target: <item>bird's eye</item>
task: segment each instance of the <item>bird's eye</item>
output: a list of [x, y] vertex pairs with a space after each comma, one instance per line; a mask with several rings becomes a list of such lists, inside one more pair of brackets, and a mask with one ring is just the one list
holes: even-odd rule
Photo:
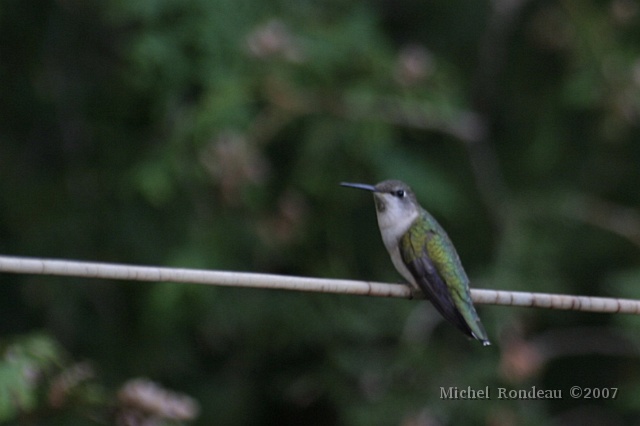
[[406, 194], [404, 190], [400, 189], [395, 192], [395, 195], [399, 198], [404, 198]]

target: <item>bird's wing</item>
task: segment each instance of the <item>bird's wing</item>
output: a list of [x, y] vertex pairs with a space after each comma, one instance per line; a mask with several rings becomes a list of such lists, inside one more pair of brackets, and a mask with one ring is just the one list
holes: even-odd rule
[[[483, 340], [484, 336], [477, 336], [471, 328], [457, 306], [461, 302], [469, 298], [468, 302], [476, 318], [475, 311], [468, 295], [466, 296], [464, 287], [458, 288], [453, 285], [447, 285], [444, 277], [449, 271], [445, 271], [447, 261], [435, 263], [428, 253], [428, 247], [444, 243], [444, 241], [439, 241], [442, 237], [433, 230], [424, 228], [418, 232], [407, 232], [400, 241], [402, 247], [401, 252], [404, 261], [415, 280], [417, 284], [444, 318], [451, 322], [468, 336]], [[459, 301], [457, 305], [454, 297]], [[443, 257], [448, 253], [442, 253]], [[424, 237], [426, 231], [426, 242]]]

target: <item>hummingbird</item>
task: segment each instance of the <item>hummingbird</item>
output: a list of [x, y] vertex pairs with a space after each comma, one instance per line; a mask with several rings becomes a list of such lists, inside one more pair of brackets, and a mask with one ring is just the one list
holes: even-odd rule
[[441, 315], [468, 336], [477, 339], [485, 346], [490, 345], [487, 334], [477, 314], [471, 298], [468, 279], [456, 250], [446, 232], [431, 214], [420, 206], [412, 189], [400, 180], [387, 180], [374, 185], [342, 182], [341, 186], [367, 190], [373, 193], [379, 227], [383, 242], [397, 271], [405, 278], [412, 287], [424, 293]]

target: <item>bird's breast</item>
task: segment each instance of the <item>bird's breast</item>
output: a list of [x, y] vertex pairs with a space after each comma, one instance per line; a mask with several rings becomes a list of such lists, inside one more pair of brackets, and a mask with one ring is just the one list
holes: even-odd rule
[[412, 287], [418, 288], [415, 280], [405, 264], [400, 251], [399, 242], [403, 236], [409, 229], [413, 221], [407, 223], [395, 223], [391, 226], [384, 227], [379, 223], [383, 242], [391, 258], [393, 264], [396, 269], [405, 280], [407, 280]]

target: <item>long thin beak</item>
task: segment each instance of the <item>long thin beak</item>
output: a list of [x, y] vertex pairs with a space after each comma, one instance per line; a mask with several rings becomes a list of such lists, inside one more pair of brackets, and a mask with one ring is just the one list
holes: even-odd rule
[[377, 191], [375, 187], [375, 186], [367, 184], [341, 182], [340, 185], [344, 187], [349, 187], [366, 190], [373, 192]]

